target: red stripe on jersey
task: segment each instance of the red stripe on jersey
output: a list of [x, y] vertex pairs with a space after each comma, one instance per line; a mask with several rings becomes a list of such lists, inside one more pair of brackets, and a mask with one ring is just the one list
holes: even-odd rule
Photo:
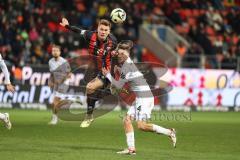
[[98, 70], [100, 70], [101, 72], [103, 60], [102, 58], [104, 51], [104, 43], [100, 42], [100, 45], [97, 52], [99, 52], [97, 54], [97, 58]]
[[97, 33], [93, 33], [91, 36], [89, 46], [89, 53], [94, 55], [94, 50], [96, 45], [97, 39]]
[[107, 47], [107, 51], [106, 52], [107, 55], [105, 59], [105, 66], [109, 71], [111, 67], [111, 49], [113, 45], [112, 41], [113, 40], [109, 39]]
[[110, 52], [112, 48], [113, 44], [113, 42], [111, 38], [108, 38], [107, 42], [106, 43], [102, 42], [99, 42], [97, 39], [97, 32], [96, 32], [91, 35], [89, 45], [89, 54], [96, 56], [96, 59], [94, 59], [97, 63], [98, 70], [101, 71], [103, 66], [103, 65], [108, 69], [112, 68], [111, 67], [111, 54]]

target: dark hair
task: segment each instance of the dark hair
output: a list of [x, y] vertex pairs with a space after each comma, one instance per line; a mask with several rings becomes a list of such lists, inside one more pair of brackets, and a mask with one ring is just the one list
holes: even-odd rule
[[52, 44], [52, 48], [59, 48], [57, 49], [61, 50], [61, 46], [60, 45]]
[[126, 41], [122, 41], [118, 44], [117, 49], [117, 50], [120, 49], [127, 50], [129, 53], [130, 51], [133, 46], [133, 42], [129, 40], [124, 40]]
[[109, 20], [105, 19], [100, 19], [99, 23], [98, 24], [98, 25], [102, 25], [109, 26], [110, 29], [111, 27], [111, 22]]

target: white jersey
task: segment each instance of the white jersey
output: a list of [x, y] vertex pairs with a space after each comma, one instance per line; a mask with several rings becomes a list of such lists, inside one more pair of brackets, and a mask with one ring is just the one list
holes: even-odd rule
[[130, 86], [132, 91], [136, 93], [137, 98], [153, 97], [151, 90], [143, 75], [138, 69], [130, 58], [128, 58], [124, 63], [121, 68], [120, 78], [117, 82], [114, 78], [113, 79], [110, 73], [106, 75], [108, 76], [107, 77], [112, 83], [112, 84], [118, 88], [122, 88], [125, 83], [129, 82]]
[[1, 53], [0, 55], [0, 67], [5, 77], [5, 82], [3, 83], [8, 84], [12, 83], [10, 81], [10, 75], [6, 65], [3, 59], [2, 58]]
[[71, 70], [70, 66], [67, 60], [62, 57], [60, 57], [56, 60], [55, 58], [51, 58], [49, 61], [49, 69], [54, 79], [54, 81], [58, 81], [65, 80], [61, 84], [54, 88], [55, 91], [62, 93], [66, 92], [66, 88], [67, 89], [69, 84], [69, 80], [67, 79], [66, 78], [70, 72]]
[[124, 63], [121, 68], [120, 79], [117, 81], [112, 77], [110, 73], [109, 73], [105, 76], [110, 80], [112, 84], [118, 88], [122, 88], [127, 81], [130, 85], [132, 91], [136, 94], [136, 98], [135, 102], [129, 109], [127, 113], [130, 116], [136, 120], [144, 121], [150, 118], [151, 116], [151, 112], [154, 106], [154, 98], [150, 88], [143, 75], [138, 69], [130, 58], [128, 58]]
[[66, 63], [68, 63], [67, 60], [62, 57], [59, 57], [57, 61], [55, 58], [51, 58], [49, 61], [49, 68], [50, 72], [53, 72], [59, 70], [57, 69], [61, 69], [58, 67], [62, 67], [60, 66]]

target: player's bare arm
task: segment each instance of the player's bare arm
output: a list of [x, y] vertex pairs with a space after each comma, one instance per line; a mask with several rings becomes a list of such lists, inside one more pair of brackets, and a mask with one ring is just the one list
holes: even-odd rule
[[6, 86], [7, 90], [13, 93], [15, 92], [15, 87], [10, 83], [11, 84], [6, 84]]

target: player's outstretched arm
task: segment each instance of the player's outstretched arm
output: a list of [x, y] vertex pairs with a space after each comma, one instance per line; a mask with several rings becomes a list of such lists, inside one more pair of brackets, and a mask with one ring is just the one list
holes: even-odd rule
[[76, 33], [82, 33], [86, 30], [84, 30], [75, 26], [71, 26], [66, 18], [62, 18], [62, 22], [61, 20], [60, 25], [66, 28], [67, 29], [72, 31]]

